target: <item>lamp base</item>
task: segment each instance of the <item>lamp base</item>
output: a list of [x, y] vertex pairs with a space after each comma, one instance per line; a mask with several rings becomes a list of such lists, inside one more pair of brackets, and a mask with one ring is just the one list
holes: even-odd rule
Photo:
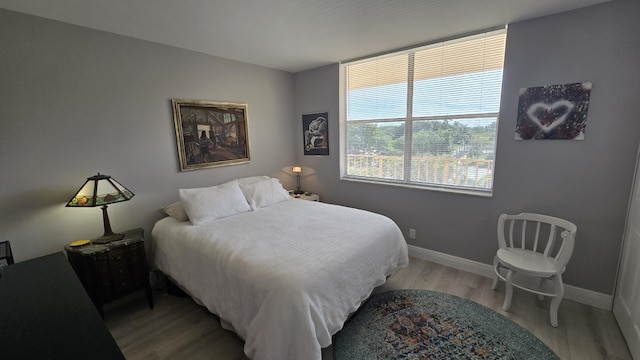
[[306, 192], [301, 190], [297, 190], [293, 192], [295, 195], [300, 195], [305, 193]]
[[92, 240], [92, 243], [97, 244], [104, 244], [123, 239], [125, 235], [121, 233], [114, 233], [112, 234], [104, 235]]

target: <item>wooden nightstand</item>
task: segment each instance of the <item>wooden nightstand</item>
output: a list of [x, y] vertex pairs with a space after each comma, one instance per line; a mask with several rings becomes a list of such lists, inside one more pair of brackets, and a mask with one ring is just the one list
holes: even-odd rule
[[294, 195], [292, 194], [291, 196], [297, 199], [320, 202], [318, 194], [313, 194], [305, 195], [307, 194]]
[[126, 230], [124, 239], [104, 244], [89, 244], [78, 247], [65, 246], [68, 259], [94, 304], [102, 316], [104, 304], [140, 289], [145, 289], [149, 307], [153, 309], [153, 300], [149, 278], [143, 233], [143, 229]]

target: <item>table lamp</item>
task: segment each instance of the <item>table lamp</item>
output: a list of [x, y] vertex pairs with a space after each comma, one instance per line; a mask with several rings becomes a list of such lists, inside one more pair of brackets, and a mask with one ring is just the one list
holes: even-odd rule
[[130, 200], [134, 194], [110, 176], [98, 174], [88, 178], [83, 185], [66, 205], [66, 207], [89, 207], [102, 206], [104, 229], [104, 235], [92, 241], [95, 243], [101, 244], [122, 239], [125, 234], [115, 233], [111, 230], [110, 222], [107, 211], [107, 204], [110, 204]]
[[300, 173], [302, 172], [302, 168], [298, 166], [296, 166], [292, 168], [292, 170], [295, 174], [296, 173], [297, 186], [297, 190], [294, 191], [294, 194], [299, 195], [304, 193], [305, 192], [301, 190]]

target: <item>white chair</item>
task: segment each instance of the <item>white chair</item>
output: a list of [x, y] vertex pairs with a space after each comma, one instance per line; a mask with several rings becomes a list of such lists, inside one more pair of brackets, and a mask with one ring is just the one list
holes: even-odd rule
[[562, 280], [562, 275], [573, 252], [575, 237], [577, 229], [576, 225], [568, 221], [551, 216], [528, 213], [522, 213], [517, 215], [502, 214], [499, 218], [497, 231], [499, 248], [494, 259], [494, 276], [491, 288], [495, 290], [499, 278], [506, 282], [506, 290], [503, 308], [506, 312], [510, 308], [513, 292], [513, 286], [538, 294], [540, 301], [546, 296], [552, 297], [550, 308], [550, 321], [553, 328], [558, 326], [557, 310], [564, 295], [564, 286]]

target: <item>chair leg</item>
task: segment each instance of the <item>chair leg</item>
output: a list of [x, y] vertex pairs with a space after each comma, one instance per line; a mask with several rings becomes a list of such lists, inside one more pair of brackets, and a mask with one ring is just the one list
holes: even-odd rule
[[[538, 280], [538, 284], [537, 288], [540, 292], [542, 290], [542, 286], [543, 284], [544, 278], [539, 278]], [[539, 301], [543, 301], [544, 299], [544, 295], [540, 294], [539, 293], [537, 297]]]
[[564, 295], [564, 288], [561, 276], [557, 275], [553, 277], [554, 289], [555, 296], [551, 302], [550, 309], [550, 322], [553, 327], [558, 327], [558, 315], [557, 315], [560, 303]]
[[493, 279], [491, 287], [492, 290], [495, 290], [497, 286], [498, 280], [498, 274], [497, 274], [499, 270], [498, 267], [498, 261], [497, 257], [494, 257], [494, 263], [493, 261], [494, 268], [494, 272]]
[[512, 282], [513, 271], [512, 270], [508, 270], [506, 277], [506, 290], [504, 302], [502, 308], [504, 311], [508, 311], [510, 307], [513, 293], [513, 289]]

